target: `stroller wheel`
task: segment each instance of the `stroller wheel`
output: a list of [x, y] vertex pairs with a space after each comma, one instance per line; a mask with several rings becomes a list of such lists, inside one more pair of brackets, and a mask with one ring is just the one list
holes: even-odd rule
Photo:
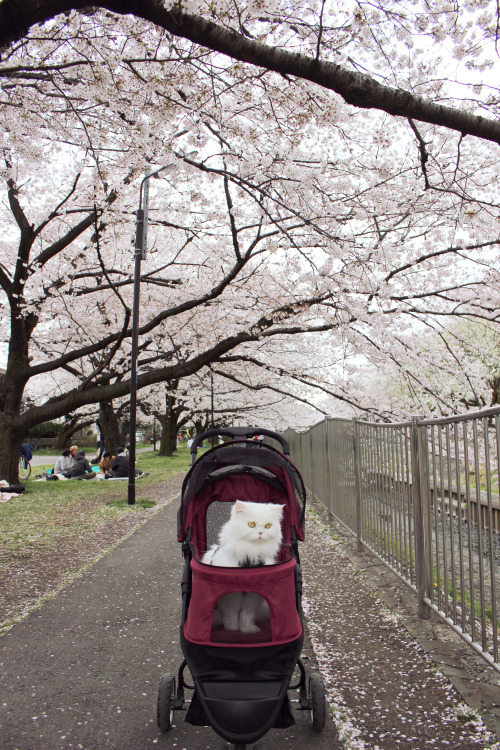
[[321, 675], [317, 673], [312, 673], [309, 678], [309, 693], [310, 715], [310, 727], [315, 731], [322, 731], [324, 727], [326, 718], [326, 708], [325, 691]]
[[170, 730], [172, 726], [174, 715], [174, 707], [176, 687], [175, 677], [169, 673], [161, 676], [158, 690], [157, 709], [157, 722], [158, 726], [162, 731], [166, 732]]

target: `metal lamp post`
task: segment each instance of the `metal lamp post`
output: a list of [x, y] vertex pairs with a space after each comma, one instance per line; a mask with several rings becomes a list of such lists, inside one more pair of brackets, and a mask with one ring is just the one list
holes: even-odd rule
[[129, 457], [128, 505], [135, 505], [135, 489], [136, 439], [137, 384], [138, 335], [139, 327], [140, 288], [141, 274], [141, 261], [146, 258], [149, 197], [149, 178], [157, 176], [160, 172], [172, 168], [173, 165], [166, 165], [152, 173], [145, 176], [141, 182], [140, 186], [139, 207], [137, 211], [136, 226], [135, 251], [132, 324], [131, 355], [130, 409], [130, 434]]
[[[156, 177], [163, 171], [172, 169], [175, 165], [169, 164], [162, 167], [144, 177], [140, 184], [139, 207], [137, 211], [136, 226], [134, 279], [133, 298], [131, 357], [130, 414], [129, 478], [128, 489], [128, 505], [135, 505], [135, 473], [136, 451], [136, 421], [137, 399], [137, 369], [138, 347], [141, 261], [146, 258], [149, 197], [149, 178]], [[192, 151], [182, 157], [184, 161], [190, 156], [196, 156], [197, 151]]]

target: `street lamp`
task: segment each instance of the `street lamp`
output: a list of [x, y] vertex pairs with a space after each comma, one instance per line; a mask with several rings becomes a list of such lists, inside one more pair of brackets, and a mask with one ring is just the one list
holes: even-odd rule
[[[139, 205], [136, 221], [135, 259], [133, 297], [131, 356], [130, 410], [129, 478], [128, 485], [128, 505], [135, 505], [135, 474], [136, 452], [136, 422], [137, 400], [137, 369], [140, 295], [141, 261], [146, 258], [149, 198], [149, 179], [157, 177], [161, 172], [172, 169], [175, 165], [173, 163], [161, 167], [143, 178], [140, 185]], [[194, 157], [199, 152], [193, 151], [181, 157], [184, 161], [190, 156]]]
[[130, 424], [128, 502], [129, 506], [135, 504], [135, 489], [136, 439], [137, 384], [138, 335], [139, 327], [139, 315], [141, 268], [141, 261], [146, 258], [149, 197], [149, 178], [157, 176], [160, 172], [171, 169], [174, 165], [165, 165], [154, 172], [145, 176], [140, 184], [139, 207], [137, 211], [136, 225], [134, 278], [133, 297], [131, 359], [130, 408]]

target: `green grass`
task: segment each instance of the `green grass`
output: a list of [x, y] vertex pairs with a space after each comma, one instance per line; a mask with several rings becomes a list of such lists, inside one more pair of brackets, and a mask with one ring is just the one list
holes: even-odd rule
[[[43, 467], [32, 467], [31, 477], [23, 482], [26, 488], [25, 494], [0, 504], [0, 570], [2, 557], [13, 553], [21, 554], [25, 551], [31, 554], [35, 549], [53, 544], [60, 537], [77, 536], [101, 525], [108, 517], [126, 513], [132, 513], [144, 508], [153, 507], [156, 503], [156, 485], [180, 473], [185, 473], [189, 467], [189, 451], [185, 448], [180, 448], [173, 457], [160, 457], [152, 451], [138, 455], [136, 467], [145, 471], [147, 476], [136, 481], [136, 505], [127, 505], [128, 481], [37, 481], [34, 477], [42, 472]], [[44, 468], [53, 468], [53, 462]]]
[[[173, 457], [160, 457], [152, 451], [139, 455], [136, 466], [146, 472], [146, 476], [136, 482], [136, 501], [134, 505], [128, 505], [128, 481], [36, 481], [33, 477], [25, 481], [26, 490], [24, 494], [0, 504], [0, 579], [4, 580], [7, 593], [11, 584], [20, 595], [10, 603], [8, 597], [0, 616], [0, 635], [16, 622], [53, 595], [63, 586], [85, 571], [101, 556], [145, 518], [144, 510], [154, 508], [160, 498], [167, 499], [163, 483], [175, 476], [183, 476], [189, 467], [190, 461], [189, 451], [183, 446]], [[92, 540], [101, 538], [101, 543], [96, 545], [88, 557], [78, 555]], [[35, 589], [25, 582], [43, 571]], [[107, 538], [106, 529], [114, 529], [111, 537]], [[34, 467], [33, 476], [41, 471], [41, 467]]]
[[[457, 588], [455, 595], [458, 608], [464, 606], [468, 621], [471, 615], [472, 603], [470, 592], [466, 590], [464, 592], [464, 599], [462, 600], [461, 591]], [[441, 576], [439, 582], [437, 576], [437, 569], [433, 566], [433, 583], [435, 595], [437, 597], [439, 587], [443, 600], [445, 597], [445, 581], [444, 576]], [[493, 624], [493, 610], [491, 606], [485, 605], [484, 610], [485, 624], [491, 628]], [[481, 604], [478, 600], [479, 596], [479, 592], [477, 592], [477, 596], [474, 602], [474, 618], [480, 623], [482, 616]], [[449, 606], [451, 607], [453, 602], [453, 587], [451, 582], [448, 583]], [[497, 621], [497, 628], [500, 628], [500, 618]], [[451, 578], [451, 572], [449, 577]]]

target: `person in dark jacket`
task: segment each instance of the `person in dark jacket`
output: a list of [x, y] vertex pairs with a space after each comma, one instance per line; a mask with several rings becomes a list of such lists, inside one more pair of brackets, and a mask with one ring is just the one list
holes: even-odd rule
[[123, 447], [119, 447], [117, 450], [116, 455], [111, 465], [110, 472], [110, 477], [120, 477], [118, 478], [128, 477], [129, 473], [129, 457], [127, 453]]
[[75, 457], [71, 469], [71, 479], [88, 480], [96, 477], [96, 473], [92, 469], [87, 459], [84, 451], [79, 451]]
[[32, 459], [33, 455], [32, 448], [31, 444], [27, 443], [23, 443], [21, 446], [20, 454], [24, 461], [24, 468], [28, 468], [28, 464]]

